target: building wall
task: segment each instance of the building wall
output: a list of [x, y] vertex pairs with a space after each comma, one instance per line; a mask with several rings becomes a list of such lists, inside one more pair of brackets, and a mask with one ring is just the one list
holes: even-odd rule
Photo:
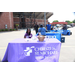
[[[38, 25], [41, 24], [45, 25], [44, 24], [44, 19], [35, 19], [35, 23], [36, 21]], [[19, 17], [14, 17], [14, 24], [19, 24]], [[30, 19], [28, 18], [25, 19], [26, 25], [26, 27], [29, 27], [30, 26], [29, 23], [26, 22], [30, 22]], [[32, 19], [32, 28], [34, 25], [34, 19]], [[46, 25], [48, 22], [48, 20], [46, 20]]]
[[[19, 17], [15, 18], [13, 18], [13, 12], [3, 12], [0, 17], [0, 29], [5, 29], [5, 25], [7, 24], [7, 29], [13, 29], [15, 24], [19, 24], [19, 20], [20, 22]], [[36, 21], [38, 25], [41, 24], [45, 25], [44, 24], [44, 20], [42, 19], [35, 19], [35, 23]], [[26, 23], [29, 22], [31, 21], [29, 20], [31, 19], [27, 18], [25, 20], [26, 27], [30, 27], [30, 23]], [[32, 23], [31, 27], [35, 26], [34, 25], [34, 19], [32, 19]], [[46, 25], [48, 21], [49, 20], [46, 20]], [[16, 22], [18, 23], [13, 23]]]
[[14, 28], [13, 23], [13, 12], [3, 12], [0, 17], [0, 29], [5, 29], [5, 25], [7, 24], [7, 29], [13, 29]]
[[[35, 23], [36, 21], [38, 25], [43, 24], [44, 26], [44, 20], [42, 19], [35, 19]], [[31, 22], [30, 21], [30, 19], [28, 18], [26, 18], [26, 22]], [[32, 19], [32, 28], [34, 25], [34, 19]], [[46, 25], [48, 22], [48, 20], [46, 20]], [[27, 25], [28, 23], [26, 25], [27, 28], [28, 26]]]

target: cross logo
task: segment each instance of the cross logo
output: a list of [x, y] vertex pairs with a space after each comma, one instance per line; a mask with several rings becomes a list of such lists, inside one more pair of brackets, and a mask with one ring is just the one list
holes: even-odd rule
[[30, 47], [26, 47], [26, 50], [23, 51], [25, 51], [25, 55], [28, 56], [30, 56], [30, 53], [32, 53], [32, 49]]
[[23, 50], [26, 52], [24, 53], [26, 56], [30, 56], [30, 53], [32, 53], [32, 49], [30, 49], [35, 47], [33, 46], [31, 47], [26, 47], [26, 50]]

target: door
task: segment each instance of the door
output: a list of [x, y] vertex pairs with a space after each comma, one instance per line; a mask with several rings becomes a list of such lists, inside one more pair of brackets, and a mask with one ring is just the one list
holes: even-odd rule
[[21, 18], [21, 22], [22, 28], [23, 28], [27, 27], [25, 25], [25, 18]]

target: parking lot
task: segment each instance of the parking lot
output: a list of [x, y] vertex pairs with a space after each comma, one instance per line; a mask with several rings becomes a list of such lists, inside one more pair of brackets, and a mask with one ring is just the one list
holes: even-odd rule
[[[59, 62], [74, 62], [75, 58], [75, 27], [73, 27], [68, 29], [71, 30], [72, 34], [73, 35], [68, 36], [70, 35], [66, 35], [64, 36], [65, 38], [65, 43], [62, 43], [60, 53]], [[24, 34], [26, 30], [25, 29], [21, 29], [20, 31], [20, 29], [17, 31], [4, 32], [0, 32], [0, 62], [2, 60], [6, 50], [8, 43], [13, 40], [17, 38], [23, 38], [24, 36]], [[32, 34], [35, 34], [35, 32], [32, 28]]]

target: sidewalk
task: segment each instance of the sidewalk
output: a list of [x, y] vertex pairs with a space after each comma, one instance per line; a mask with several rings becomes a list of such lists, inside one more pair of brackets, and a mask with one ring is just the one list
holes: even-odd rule
[[75, 58], [75, 27], [67, 29], [70, 30], [72, 33], [73, 34], [69, 36], [65, 36], [65, 43], [62, 43], [61, 49], [60, 52], [59, 62], [74, 62]]

